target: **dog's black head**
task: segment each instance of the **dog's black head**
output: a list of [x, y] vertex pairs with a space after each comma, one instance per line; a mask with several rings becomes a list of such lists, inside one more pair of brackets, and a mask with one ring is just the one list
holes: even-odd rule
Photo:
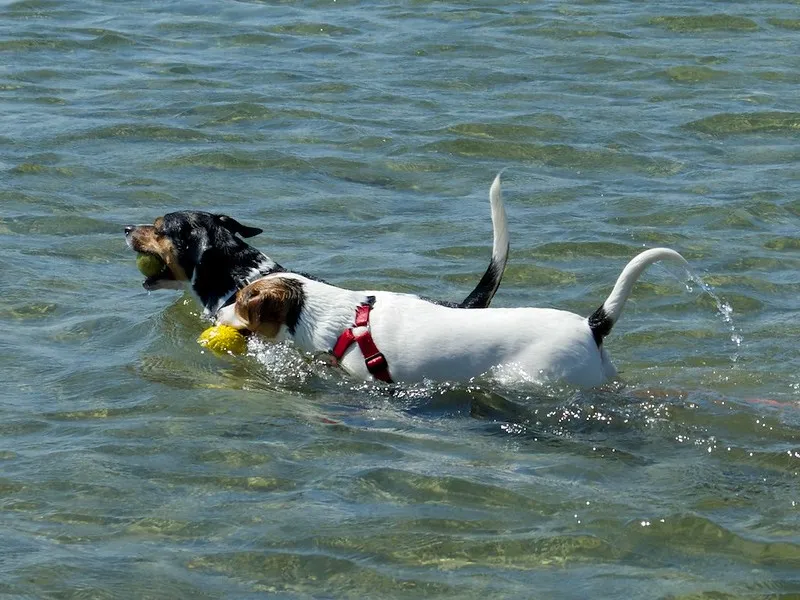
[[280, 266], [261, 252], [250, 246], [238, 236], [248, 238], [263, 233], [261, 229], [245, 226], [229, 216], [197, 211], [183, 211], [170, 213], [156, 219], [153, 225], [130, 226], [125, 228], [126, 240], [130, 248], [139, 253], [154, 255], [161, 259], [165, 266], [159, 274], [146, 278], [143, 284], [146, 290], [177, 289], [189, 285], [208, 312], [213, 313], [236, 291], [256, 277], [283, 270]]

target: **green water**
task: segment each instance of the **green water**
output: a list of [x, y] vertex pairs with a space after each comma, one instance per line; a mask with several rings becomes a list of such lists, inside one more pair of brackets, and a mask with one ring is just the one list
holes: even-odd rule
[[[800, 598], [800, 187], [799, 5], [795, 2], [562, 3], [186, 2], [167, 3], [25, 0], [0, 3], [0, 374], [0, 595], [4, 598]], [[607, 343], [622, 380], [602, 390], [584, 391], [511, 383], [503, 371], [468, 384], [405, 388], [393, 396], [353, 382], [286, 347], [253, 346], [248, 358], [205, 355], [194, 340], [205, 327], [191, 298], [175, 292], [145, 293], [121, 229], [176, 209], [214, 210], [266, 230], [253, 242], [278, 262], [345, 286], [383, 288], [457, 300], [469, 292], [488, 262], [491, 231], [487, 198], [490, 181], [502, 168], [513, 244], [510, 263], [495, 306], [554, 306], [588, 314], [603, 300], [624, 264], [642, 248], [666, 244], [682, 253], [720, 302], [665, 264], [644, 276]]]

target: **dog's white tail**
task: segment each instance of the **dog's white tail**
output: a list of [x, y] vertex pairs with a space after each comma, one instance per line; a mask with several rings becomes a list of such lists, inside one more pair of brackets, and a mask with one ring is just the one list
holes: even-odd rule
[[492, 262], [500, 268], [500, 274], [504, 270], [507, 261], [510, 243], [509, 238], [507, 217], [502, 197], [501, 184], [501, 173], [497, 174], [490, 188], [490, 195], [491, 217], [493, 228], [493, 243]]
[[634, 285], [646, 268], [656, 262], [666, 259], [670, 259], [688, 267], [688, 263], [679, 253], [667, 248], [655, 248], [642, 252], [628, 263], [619, 276], [611, 293], [602, 305], [589, 318], [589, 326], [599, 347], [604, 337], [609, 334], [614, 324], [618, 321], [625, 303], [629, 296]]
[[501, 173], [495, 177], [490, 189], [490, 196], [491, 216], [493, 228], [493, 247], [491, 260], [487, 269], [477, 286], [460, 306], [467, 308], [483, 308], [488, 306], [499, 286], [507, 263], [509, 250], [509, 241], [508, 224], [501, 191]]

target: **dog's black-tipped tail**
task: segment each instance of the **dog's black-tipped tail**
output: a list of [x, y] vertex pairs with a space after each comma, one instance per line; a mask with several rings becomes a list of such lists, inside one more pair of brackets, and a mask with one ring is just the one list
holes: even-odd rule
[[604, 339], [611, 331], [614, 324], [618, 321], [625, 303], [628, 298], [635, 283], [647, 267], [656, 262], [666, 259], [675, 261], [688, 268], [688, 263], [679, 253], [667, 248], [655, 248], [643, 252], [638, 255], [627, 264], [618, 278], [612, 292], [602, 305], [588, 318], [588, 323], [595, 341], [599, 347]]
[[493, 247], [492, 256], [488, 267], [475, 289], [469, 295], [459, 306], [465, 308], [485, 308], [489, 306], [499, 286], [503, 276], [508, 258], [509, 248], [508, 222], [502, 197], [500, 174], [498, 174], [491, 185], [490, 194], [491, 215], [493, 227]]

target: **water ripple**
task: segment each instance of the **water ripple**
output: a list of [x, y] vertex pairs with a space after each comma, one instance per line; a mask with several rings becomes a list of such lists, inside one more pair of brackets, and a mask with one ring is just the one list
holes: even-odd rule
[[[797, 17], [790, 2], [763, 4], [698, 2], [666, 8], [650, 3], [510, 3], [420, 0], [390, 4], [338, 2], [120, 3], [11, 0], [0, 5], [0, 100], [5, 118], [0, 143], [0, 371], [4, 376], [0, 408], [0, 595], [23, 598], [199, 597], [704, 598], [795, 597], [800, 589], [798, 524], [800, 467], [800, 298], [797, 178]], [[178, 209], [226, 213], [265, 232], [249, 241], [281, 263], [343, 285], [459, 300], [475, 285], [490, 255], [488, 184], [502, 168], [511, 237], [511, 258], [495, 306], [552, 306], [590, 315], [608, 293], [625, 262], [645, 247], [668, 245], [685, 255], [717, 300], [660, 265], [647, 270], [605, 345], [621, 372], [618, 380], [594, 391], [522, 381], [512, 365], [465, 383], [436, 382], [392, 387], [353, 382], [321, 357], [251, 339], [247, 356], [214, 356], [195, 343], [206, 322], [190, 294], [145, 291], [121, 229]]]
[[791, 134], [800, 130], [800, 113], [784, 112], [755, 112], [753, 113], [731, 114], [727, 113], [719, 114], [688, 123], [686, 127], [693, 130], [717, 136], [723, 136], [746, 133], [760, 133]]

